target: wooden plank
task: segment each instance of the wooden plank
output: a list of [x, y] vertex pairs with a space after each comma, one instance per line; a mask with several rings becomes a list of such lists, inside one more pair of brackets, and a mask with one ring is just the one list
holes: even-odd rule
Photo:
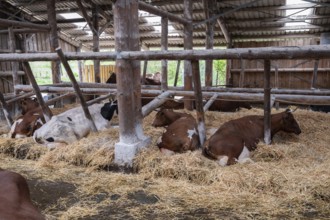
[[157, 108], [164, 103], [171, 94], [170, 92], [166, 91], [160, 94], [160, 95], [156, 97], [150, 102], [146, 105], [142, 107], [142, 116], [144, 117], [150, 114], [153, 110]]
[[[168, 18], [166, 17], [162, 17], [161, 20], [161, 50], [163, 51], [167, 51], [168, 49]], [[168, 89], [168, 68], [167, 64], [168, 64], [166, 59], [162, 59], [161, 62], [161, 88], [164, 92], [165, 91]]]
[[265, 71], [264, 78], [264, 140], [267, 145], [270, 145], [271, 143], [271, 97], [270, 78], [270, 60], [264, 60], [264, 67]]
[[176, 88], [177, 85], [179, 73], [180, 68], [181, 60], [179, 60], [177, 62], [176, 73], [175, 74], [174, 85]]
[[312, 78], [311, 88], [313, 89], [316, 88], [317, 80], [318, 67], [319, 63], [319, 59], [316, 59], [314, 63], [314, 68]]

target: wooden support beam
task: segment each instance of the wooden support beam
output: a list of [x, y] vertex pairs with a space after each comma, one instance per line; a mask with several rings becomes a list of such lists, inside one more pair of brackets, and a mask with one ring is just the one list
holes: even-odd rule
[[7, 122], [7, 123], [10, 128], [13, 123], [13, 120], [11, 115], [7, 104], [4, 97], [2, 92], [0, 92], [0, 101], [2, 106], [3, 112]]
[[[184, 64], [184, 87], [186, 91], [192, 91], [193, 87], [192, 80], [192, 67], [191, 60], [185, 59]], [[192, 50], [193, 46], [193, 27], [191, 22], [188, 22], [190, 23], [184, 25], [184, 49], [187, 50]], [[190, 0], [184, 0], [184, 18], [188, 20], [188, 21], [192, 21], [192, 1]], [[188, 110], [193, 110], [193, 102], [190, 100], [186, 98], [185, 100], [184, 98], [184, 107]]]
[[205, 113], [217, 98], [218, 96], [219, 95], [215, 93], [207, 102], [204, 106], [203, 109]]
[[28, 62], [23, 62], [22, 64], [26, 74], [27, 75], [32, 86], [35, 94], [42, 109], [43, 114], [46, 122], [50, 120], [52, 116], [52, 113], [48, 107], [45, 103], [42, 96], [41, 91], [35, 79], [31, 68]]
[[177, 62], [177, 66], [175, 76], [174, 83], [174, 87], [178, 86], [177, 85], [179, 73], [180, 68], [181, 60], [178, 60]]
[[200, 142], [202, 147], [206, 139], [205, 122], [205, 120], [203, 108], [203, 97], [201, 87], [201, 83], [199, 67], [199, 61], [193, 59], [192, 64], [192, 69], [194, 88], [195, 100], [196, 110], [196, 114], [198, 127], [198, 131]]
[[[15, 53], [16, 49], [16, 40], [14, 32], [12, 27], [10, 27], [8, 28], [9, 48], [12, 53]], [[14, 86], [19, 84], [20, 83], [18, 75], [18, 68], [19, 66], [17, 62], [13, 61], [11, 62], [12, 72], [13, 82]], [[17, 93], [14, 88], [14, 93], [17, 94]]]
[[[47, 3], [48, 21], [50, 28], [50, 41], [51, 51], [54, 52], [55, 52], [55, 48], [59, 47], [59, 39], [57, 29], [56, 15], [55, 8], [55, 0], [48, 0]], [[51, 64], [52, 70], [52, 82], [55, 83], [59, 83], [61, 82], [60, 63], [58, 60], [54, 60]]]
[[11, 98], [7, 100], [7, 104], [18, 101], [19, 100], [24, 98], [29, 97], [33, 95], [34, 95], [34, 91], [32, 91], [21, 95], [19, 94], [20, 95], [15, 95], [15, 97], [13, 98]]
[[234, 47], [233, 46], [232, 38], [225, 24], [225, 22], [223, 18], [219, 18], [218, 20], [217, 18], [217, 22], [220, 27], [221, 31], [222, 32], [227, 43], [227, 47], [230, 48]]
[[76, 0], [77, 6], [78, 6], [80, 10], [88, 25], [92, 32], [97, 34], [98, 33], [97, 29], [96, 31], [91, 20], [89, 17], [87, 12], [85, 8], [82, 3], [82, 0]]
[[275, 80], [275, 84], [274, 82], [275, 86], [276, 89], [279, 88], [279, 78], [278, 73], [279, 75], [278, 66], [278, 62], [276, 62], [275, 67], [275, 78], [274, 76]]
[[[162, 17], [161, 20], [161, 25], [162, 23], [161, 30], [161, 34], [162, 32], [161, 39], [161, 50], [163, 51], [167, 51], [168, 49], [168, 18], [166, 17]], [[161, 62], [161, 88], [164, 92], [165, 91], [168, 89], [168, 64], [166, 59], [162, 59]]]
[[270, 60], [264, 60], [264, 67], [265, 71], [264, 76], [264, 140], [267, 145], [270, 145], [271, 143], [271, 97], [270, 78]]
[[66, 59], [64, 54], [61, 48], [59, 47], [55, 49], [63, 65], [71, 82], [79, 100], [81, 105], [84, 112], [85, 117], [87, 118], [90, 124], [92, 131], [96, 132], [97, 130], [96, 126], [92, 117], [90, 114], [88, 107], [83, 97], [78, 84], [76, 80], [69, 64]]
[[[213, 49], [214, 39], [214, 28], [215, 22], [211, 21], [206, 23], [206, 42], [205, 49]], [[208, 86], [212, 86], [213, 78], [213, 60], [209, 59], [205, 60], [205, 85]], [[203, 0], [205, 14], [205, 18], [207, 19], [214, 16], [216, 8], [215, 9], [216, 1], [212, 0]]]
[[150, 102], [144, 106], [142, 108], [142, 116], [145, 117], [150, 114], [153, 110], [157, 108], [165, 102], [169, 96], [171, 96], [172, 93], [168, 91], [165, 91], [156, 97]]
[[182, 24], [186, 25], [190, 23], [190, 21], [186, 19], [179, 16], [174, 15], [170, 13], [159, 9], [149, 4], [145, 3], [141, 1], [139, 1], [139, 9], [142, 10], [149, 12], [149, 13], [163, 17], [167, 17], [170, 21], [178, 22]]
[[145, 80], [147, 72], [148, 60], [144, 60], [143, 71], [142, 80], [143, 84], [145, 84]]
[[313, 89], [316, 88], [317, 82], [317, 75], [318, 71], [319, 59], [316, 59], [314, 63], [314, 66], [312, 78], [311, 88]]
[[239, 87], [242, 88], [244, 87], [245, 69], [245, 60], [241, 59], [240, 62], [240, 68], [241, 66], [239, 81]]
[[[99, 31], [98, 12], [98, 7], [96, 4], [92, 4], [92, 24], [95, 31], [93, 31], [93, 52], [99, 52], [100, 48], [99, 37]], [[100, 61], [98, 60], [94, 60], [94, 79], [96, 83], [100, 83], [101, 82], [100, 71]]]
[[48, 30], [48, 31], [50, 30], [50, 26], [48, 25], [44, 25], [34, 24], [30, 22], [26, 22], [17, 21], [13, 20], [3, 19], [0, 18], [0, 22], [2, 26], [23, 27], [25, 27], [33, 29]]
[[[311, 46], [289, 47], [271, 47], [249, 48], [222, 49], [204, 50], [179, 50], [157, 51], [137, 51], [105, 52], [83, 52], [79, 53], [75, 52], [68, 52], [64, 54], [68, 60], [91, 60], [95, 59], [100, 60], [114, 60], [117, 58], [128, 60], [158, 60], [165, 59], [169, 60], [210, 59], [264, 59], [266, 58], [271, 60], [298, 59], [326, 59], [330, 58], [330, 45], [309, 45]], [[59, 60], [58, 56], [54, 53], [36, 53], [34, 54], [0, 54], [0, 61], [46, 61]]]
[[99, 102], [114, 96], [117, 94], [114, 93], [109, 93], [109, 94], [101, 96], [89, 101], [87, 101], [87, 105], [89, 106], [96, 103], [100, 103]]

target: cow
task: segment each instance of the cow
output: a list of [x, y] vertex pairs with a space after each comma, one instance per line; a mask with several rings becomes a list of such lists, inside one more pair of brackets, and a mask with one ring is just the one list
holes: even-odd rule
[[157, 145], [161, 152], [166, 155], [172, 155], [175, 153], [181, 153], [185, 152], [189, 150], [192, 151], [197, 149], [200, 147], [200, 143], [197, 124], [193, 116], [187, 113], [183, 113], [175, 112], [171, 109], [162, 109], [157, 113], [152, 125], [156, 127], [167, 126], [166, 130], [158, 140]]
[[[86, 117], [81, 106], [69, 110], [58, 115], [54, 116], [46, 123], [42, 127], [35, 131], [33, 137], [34, 141], [40, 144], [45, 145], [50, 149], [54, 148], [58, 146], [64, 146], [72, 143], [88, 135], [91, 131], [91, 127], [89, 121]], [[94, 121], [96, 127], [98, 131], [106, 129], [110, 127], [110, 123], [109, 123], [112, 118], [114, 111], [117, 111], [117, 105], [114, 101], [112, 104], [95, 104], [88, 107], [91, 115]], [[107, 114], [106, 110], [107, 111], [111, 111], [112, 113]]]
[[12, 138], [23, 138], [32, 136], [35, 131], [36, 130], [42, 126], [45, 122], [45, 121], [41, 107], [39, 107], [31, 110], [27, 112], [23, 115], [18, 117], [13, 123], [10, 130], [9, 136]]
[[251, 109], [252, 108], [250, 104], [248, 102], [240, 101], [233, 101], [219, 100], [215, 100], [209, 108], [208, 110], [211, 111], [231, 112], [234, 112], [240, 109], [241, 108]]
[[330, 105], [312, 105], [310, 106], [311, 110], [320, 112], [324, 112], [326, 113], [330, 112]]
[[21, 99], [19, 103], [19, 107], [21, 110], [21, 114], [23, 115], [27, 113], [29, 111], [39, 107], [39, 104], [37, 99], [35, 98], [24, 98], [22, 99]]
[[4, 170], [0, 168], [0, 219], [7, 220], [17, 220], [21, 219], [38, 220], [44, 220], [45, 218], [37, 208], [31, 201], [29, 188], [26, 179], [21, 175], [15, 172]]
[[[252, 160], [248, 157], [251, 151], [255, 150], [260, 139], [263, 139], [264, 135], [264, 116], [250, 115], [252, 116], [247, 116], [226, 122], [204, 143], [203, 150], [203, 155], [211, 159], [217, 160], [220, 166], [232, 165], [238, 162], [243, 163]], [[283, 112], [271, 115], [271, 139], [277, 132], [282, 131], [299, 135], [301, 130], [290, 109], [288, 109]]]

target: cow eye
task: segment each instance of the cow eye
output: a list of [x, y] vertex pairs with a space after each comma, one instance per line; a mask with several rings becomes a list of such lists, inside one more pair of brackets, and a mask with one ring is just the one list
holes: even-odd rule
[[54, 142], [54, 138], [50, 137], [45, 140], [49, 142]]
[[69, 117], [66, 118], [70, 121], [71, 121], [73, 120]]

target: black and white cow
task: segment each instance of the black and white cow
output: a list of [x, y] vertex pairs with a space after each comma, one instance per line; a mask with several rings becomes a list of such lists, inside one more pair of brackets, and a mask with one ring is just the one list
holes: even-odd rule
[[[46, 123], [40, 128], [34, 132], [33, 139], [38, 143], [45, 145], [50, 148], [66, 145], [74, 142], [88, 135], [91, 131], [91, 126], [89, 121], [86, 117], [81, 106], [69, 110], [58, 115], [52, 117], [51, 120]], [[93, 119], [96, 127], [98, 131], [106, 129], [110, 127], [110, 121], [115, 111], [117, 111], [117, 102], [110, 102], [112, 103], [100, 104], [95, 104], [88, 107], [88, 108]]]

